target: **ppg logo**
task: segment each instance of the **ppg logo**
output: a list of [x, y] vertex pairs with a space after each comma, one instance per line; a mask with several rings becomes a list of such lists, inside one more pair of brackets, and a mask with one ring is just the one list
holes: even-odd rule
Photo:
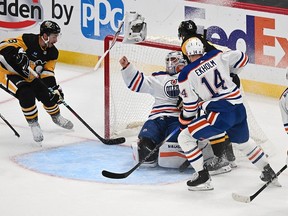
[[81, 27], [82, 33], [85, 37], [98, 40], [103, 40], [106, 36], [110, 34], [114, 35], [117, 30], [120, 23], [123, 19], [124, 15], [124, 5], [122, 0], [81, 0]]

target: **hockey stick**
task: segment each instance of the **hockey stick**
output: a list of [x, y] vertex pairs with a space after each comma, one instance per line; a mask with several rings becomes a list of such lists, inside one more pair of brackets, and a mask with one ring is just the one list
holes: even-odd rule
[[267, 188], [270, 183], [272, 183], [273, 180], [277, 178], [277, 176], [279, 176], [287, 167], [287, 165], [284, 166], [277, 172], [275, 176], [274, 176], [267, 182], [256, 192], [253, 195], [249, 196], [240, 195], [236, 193], [232, 193], [232, 198], [236, 201], [240, 202], [249, 203], [253, 200], [266, 188]]
[[[123, 137], [112, 139], [107, 139], [103, 138], [92, 129], [77, 113], [65, 102], [63, 98], [60, 98], [61, 103], [63, 103], [65, 107], [67, 107], [89, 130], [103, 143], [109, 145], [113, 145], [120, 144], [125, 142], [125, 138]], [[30, 67], [28, 67], [29, 71], [40, 81], [40, 83], [48, 89], [48, 91], [54, 94], [52, 90], [48, 88], [48, 86], [44, 83], [36, 72]]]
[[110, 51], [113, 47], [116, 42], [117, 39], [120, 33], [123, 26], [125, 17], [124, 17], [122, 22], [120, 23], [119, 27], [114, 36], [110, 46], [108, 50], [105, 51], [105, 52], [98, 61], [94, 68], [94, 71], [98, 70], [99, 67], [101, 63], [105, 57]]
[[120, 144], [125, 142], [125, 138], [123, 137], [121, 137], [113, 139], [107, 139], [103, 138], [99, 135], [84, 121], [70, 106], [62, 99], [61, 103], [63, 103], [65, 107], [66, 107], [81, 121], [95, 136], [103, 143], [107, 145], [113, 145]]
[[16, 136], [19, 137], [20, 137], [19, 133], [15, 130], [11, 124], [0, 114], [0, 118], [11, 128], [9, 129], [12, 129]]
[[142, 164], [149, 159], [149, 157], [155, 153], [161, 146], [175, 134], [179, 131], [179, 127], [178, 127], [172, 131], [165, 139], [165, 140], [158, 144], [147, 156], [136, 164], [133, 168], [126, 172], [122, 173], [116, 173], [104, 170], [102, 171], [102, 175], [105, 177], [115, 179], [123, 179], [127, 177], [133, 172]]

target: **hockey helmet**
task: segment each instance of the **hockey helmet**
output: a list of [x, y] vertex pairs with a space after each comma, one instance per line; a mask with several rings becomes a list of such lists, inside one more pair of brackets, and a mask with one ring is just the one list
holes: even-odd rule
[[185, 41], [183, 45], [182, 44], [182, 49], [183, 53], [187, 56], [203, 54], [204, 52], [204, 46], [202, 42], [199, 38], [196, 37], [192, 37]]
[[186, 64], [186, 62], [183, 57], [181, 52], [179, 51], [173, 51], [168, 53], [165, 59], [166, 61], [166, 71], [171, 75], [175, 75], [173, 74], [179, 73]]
[[196, 24], [191, 20], [185, 20], [187, 21], [182, 21], [179, 26], [178, 29], [178, 36], [179, 38], [184, 37], [188, 37], [194, 35], [192, 34], [196, 34], [197, 28]]
[[49, 20], [47, 20], [43, 22], [40, 27], [40, 33], [41, 37], [45, 32], [47, 35], [54, 34], [59, 34], [61, 32], [61, 28], [59, 26], [56, 22]]

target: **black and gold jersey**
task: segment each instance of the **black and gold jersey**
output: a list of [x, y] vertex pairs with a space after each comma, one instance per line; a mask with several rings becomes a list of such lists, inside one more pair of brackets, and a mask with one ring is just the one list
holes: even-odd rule
[[39, 39], [40, 35], [38, 34], [24, 34], [16, 38], [10, 38], [5, 40], [0, 43], [0, 54], [3, 62], [2, 66], [8, 71], [13, 73], [18, 72], [21, 76], [21, 72], [15, 62], [15, 55], [18, 52], [19, 48], [23, 48], [27, 55], [30, 61], [30, 65], [33, 70], [35, 65], [40, 63], [43, 67], [41, 74], [41, 78], [49, 77], [50, 76], [54, 76], [54, 71], [57, 60], [59, 54], [58, 49], [54, 46], [50, 48], [48, 47], [45, 49], [42, 48], [39, 43]]
[[[56, 47], [54, 46], [50, 48], [42, 49], [42, 48], [39, 44], [39, 35], [31, 34], [23, 34], [21, 39], [27, 47], [26, 52], [28, 57], [32, 62], [41, 61], [44, 65], [44, 67], [43, 72], [46, 73], [47, 71], [52, 72], [54, 73], [55, 65], [58, 58], [59, 53]], [[20, 39], [21, 38], [17, 39], [20, 40]]]

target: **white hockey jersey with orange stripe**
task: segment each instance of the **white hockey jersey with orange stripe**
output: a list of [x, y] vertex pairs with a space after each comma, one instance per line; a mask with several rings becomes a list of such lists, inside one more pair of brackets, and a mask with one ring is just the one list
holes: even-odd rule
[[[237, 87], [230, 76], [230, 73], [238, 74], [241, 68], [247, 64], [248, 60], [248, 56], [244, 53], [238, 50], [231, 50], [223, 53], [221, 50], [212, 50], [204, 55], [200, 58], [184, 67], [179, 76], [178, 79], [180, 90], [180, 95], [183, 99], [183, 113], [184, 117], [190, 117], [195, 116], [199, 107], [205, 110], [210, 101], [216, 101], [225, 99], [232, 104], [239, 104], [243, 102], [240, 90]], [[200, 97], [201, 102], [198, 101]]]
[[173, 116], [178, 117], [180, 110], [177, 106], [178, 96], [179, 96], [178, 73], [172, 76], [167, 72], [163, 71], [155, 72], [150, 76], [146, 76], [141, 72], [135, 69], [133, 65], [129, 64], [128, 68], [121, 70], [123, 79], [128, 88], [132, 91], [141, 93], [145, 93], [149, 94], [154, 97], [155, 100], [148, 119], [154, 119], [161, 116]]

